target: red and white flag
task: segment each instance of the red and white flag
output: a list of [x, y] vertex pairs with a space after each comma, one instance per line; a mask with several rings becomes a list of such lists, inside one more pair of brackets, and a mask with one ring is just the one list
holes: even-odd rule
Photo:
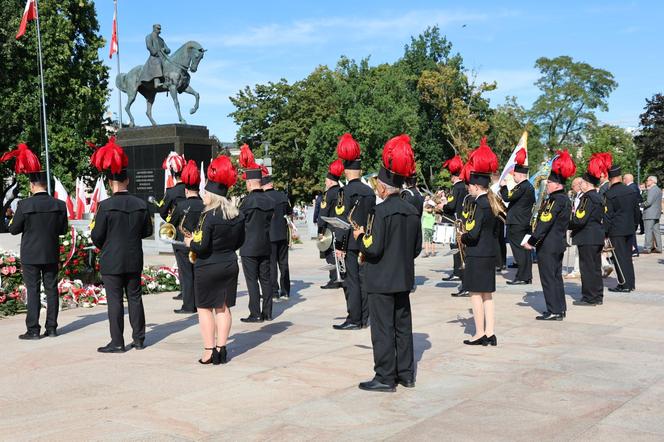
[[102, 178], [99, 177], [94, 188], [90, 203], [90, 213], [96, 213], [100, 202], [108, 198], [108, 194]]
[[54, 176], [54, 184], [55, 182], [54, 191], [54, 198], [65, 202], [67, 209], [68, 219], [75, 219], [75, 215], [73, 202], [71, 198], [66, 190], [58, 178]]
[[201, 161], [200, 172], [200, 178], [199, 191], [201, 194], [204, 190], [206, 183], [206, 179], [204, 169], [204, 163], [205, 162]]
[[110, 46], [110, 51], [109, 58], [113, 59], [112, 58], [113, 54], [118, 53], [118, 49], [117, 28], [117, 10], [115, 10], [113, 18], [112, 30], [112, 34]]
[[22, 19], [20, 25], [19, 29], [16, 35], [16, 39], [18, 39], [25, 34], [26, 29], [28, 21], [37, 19], [36, 0], [27, 0]]
[[83, 219], [83, 214], [87, 212], [87, 208], [85, 190], [85, 186], [83, 180], [77, 178], [76, 185], [75, 203], [76, 215], [77, 220]]

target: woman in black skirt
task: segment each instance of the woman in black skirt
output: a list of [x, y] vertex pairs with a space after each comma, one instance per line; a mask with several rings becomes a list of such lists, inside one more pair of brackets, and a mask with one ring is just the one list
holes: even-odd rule
[[193, 235], [185, 238], [185, 242], [192, 252], [198, 255], [194, 266], [195, 296], [201, 332], [204, 344], [204, 353], [199, 362], [203, 364], [222, 364], [227, 362], [226, 344], [230, 331], [232, 320], [230, 308], [235, 305], [239, 270], [236, 252], [244, 241], [244, 218], [234, 203], [226, 197], [228, 190], [237, 181], [237, 172], [227, 156], [221, 156], [212, 161], [208, 169], [208, 179], [203, 197], [205, 208], [199, 221], [199, 227]]
[[[466, 233], [461, 236], [461, 241], [465, 246], [465, 261], [464, 284], [470, 294], [476, 330], [475, 335], [469, 340], [465, 340], [463, 344], [472, 345], [497, 345], [497, 340], [494, 332], [495, 314], [492, 294], [495, 290], [495, 275], [496, 243], [498, 235], [496, 217], [493, 212], [488, 197], [491, 168], [485, 166], [490, 162], [480, 159], [481, 155], [488, 156], [493, 153], [484, 143], [470, 155], [471, 161], [475, 160], [474, 171], [470, 174], [469, 195], [475, 198], [464, 225]], [[494, 165], [497, 169], [497, 158]], [[487, 149], [489, 152], [480, 152]]]

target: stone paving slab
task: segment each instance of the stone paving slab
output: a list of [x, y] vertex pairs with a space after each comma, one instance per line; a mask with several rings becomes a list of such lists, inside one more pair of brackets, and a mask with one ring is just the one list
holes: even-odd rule
[[[230, 363], [221, 367], [202, 366], [197, 363], [202, 348], [196, 317], [175, 315], [171, 311], [179, 306], [170, 293], [145, 296], [148, 349], [117, 355], [100, 355], [95, 349], [109, 340], [104, 306], [60, 312], [60, 337], [32, 342], [19, 341], [16, 336], [24, 331], [24, 315], [0, 320], [0, 367], [0, 432], [2, 440], [511, 440], [664, 440], [661, 406], [664, 396], [664, 288], [659, 277], [664, 261], [655, 254], [635, 259], [639, 292], [628, 294], [607, 293], [603, 307], [581, 308], [570, 304], [580, 297], [580, 280], [566, 280], [569, 308], [567, 320], [557, 323], [539, 323], [533, 318], [544, 305], [536, 268], [535, 284], [524, 289], [505, 285], [513, 270], [497, 276], [497, 348], [466, 347], [461, 342], [475, 331], [468, 299], [455, 299], [448, 295], [458, 284], [441, 281], [452, 260], [444, 251], [434, 258], [417, 258], [417, 289], [412, 295], [415, 353], [418, 369], [416, 389], [399, 388], [395, 395], [359, 391], [356, 384], [373, 376], [370, 331], [340, 332], [330, 328], [346, 315], [342, 290], [319, 290], [326, 277], [313, 242], [306, 242], [291, 251], [292, 300], [275, 305], [272, 323], [244, 324], [238, 320], [247, 314], [246, 288], [242, 276], [229, 347]], [[172, 264], [172, 255], [146, 256], [149, 264]], [[124, 333], [130, 342], [129, 322]]]

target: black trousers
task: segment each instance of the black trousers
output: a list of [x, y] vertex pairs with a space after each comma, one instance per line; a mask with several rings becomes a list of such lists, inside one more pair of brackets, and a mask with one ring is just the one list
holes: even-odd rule
[[40, 333], [40, 328], [39, 319], [41, 306], [41, 302], [40, 298], [42, 279], [47, 299], [47, 311], [45, 327], [46, 330], [55, 330], [57, 327], [57, 319], [59, 308], [59, 296], [57, 286], [58, 263], [52, 264], [44, 264], [40, 265], [22, 264], [21, 268], [27, 292], [27, 306], [26, 327], [28, 332]]
[[368, 324], [369, 312], [366, 292], [363, 288], [364, 272], [364, 268], [358, 264], [358, 251], [354, 250], [347, 250], [345, 258], [346, 274], [343, 285], [346, 298], [348, 315], [347, 320], [355, 324]]
[[616, 272], [622, 277], [618, 280], [624, 281], [623, 286], [629, 289], [635, 289], [635, 276], [632, 258], [631, 241], [631, 236], [616, 236], [614, 237], [609, 237], [614, 248], [614, 255], [618, 262], [616, 266], [615, 262], [614, 264]]
[[[177, 247], [173, 244], [172, 246], [173, 252], [176, 258], [176, 265], [178, 265], [179, 267], [179, 263], [177, 261]], [[182, 285], [180, 285], [180, 289], [179, 296], [183, 296], [182, 289]], [[179, 268], [178, 271], [179, 273]]]
[[532, 279], [532, 253], [520, 245], [524, 235], [530, 233], [530, 228], [531, 227], [511, 224], [508, 227], [508, 237], [514, 259], [518, 265], [518, 268], [515, 276], [515, 280], [527, 281]]
[[[458, 291], [463, 291], [463, 285], [464, 270], [462, 265], [461, 256], [459, 252], [453, 254], [453, 275], [458, 276], [461, 280], [461, 285]], [[450, 247], [453, 249], [458, 249], [458, 246], [454, 245], [456, 246]]]
[[582, 299], [593, 303], [598, 302], [603, 300], [603, 281], [602, 274], [601, 253], [604, 245], [578, 245], [579, 262], [582, 286], [581, 290], [582, 294]]
[[639, 250], [638, 245], [636, 238], [636, 234], [634, 234], [629, 237], [630, 248], [632, 251], [632, 253], [636, 253], [637, 255], [639, 254]]
[[180, 282], [183, 303], [181, 308], [191, 311], [196, 311], [195, 302], [194, 268], [188, 257], [188, 249], [175, 248], [175, 254]]
[[497, 219], [497, 224], [496, 228], [498, 232], [497, 238], [496, 249], [496, 267], [502, 267], [506, 265], [506, 258], [507, 248], [505, 234], [505, 224], [501, 221]]
[[414, 380], [414, 357], [412, 327], [411, 308], [409, 298], [409, 292], [399, 292], [401, 293], [378, 294], [371, 293], [368, 297], [371, 317], [371, 336], [373, 349], [375, 378], [379, 381], [386, 384], [394, 385], [398, 378], [404, 380]]
[[[272, 317], [272, 297], [273, 293], [271, 285], [270, 274], [270, 255], [257, 257], [241, 256], [243, 270], [249, 295], [249, 309], [251, 317]], [[263, 301], [261, 310], [261, 296]], [[259, 280], [260, 282], [260, 290], [259, 287]]]
[[543, 250], [537, 251], [539, 273], [545, 299], [547, 312], [559, 314], [566, 312], [566, 304], [563, 279], [562, 276], [562, 263], [564, 253], [554, 252]]
[[134, 341], [143, 342], [145, 337], [145, 314], [142, 300], [141, 277], [141, 272], [130, 273], [110, 275], [101, 275], [106, 292], [109, 323], [112, 344], [116, 346], [124, 346], [124, 315], [123, 298], [126, 293], [128, 305], [129, 321], [132, 328], [132, 338]]
[[290, 296], [290, 281], [288, 255], [289, 249], [287, 240], [283, 240], [279, 241], [271, 242], [270, 273], [272, 289], [274, 293], [281, 293], [281, 295]]
[[326, 263], [336, 267], [329, 270], [329, 282], [336, 282], [337, 280], [336, 263], [334, 255], [335, 251], [334, 252], [334, 247], [330, 247], [325, 253], [325, 259]]

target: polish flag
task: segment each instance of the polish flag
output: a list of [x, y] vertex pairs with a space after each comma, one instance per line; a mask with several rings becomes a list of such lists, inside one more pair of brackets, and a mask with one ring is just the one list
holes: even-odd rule
[[78, 220], [83, 219], [83, 214], [87, 212], [87, 209], [85, 193], [85, 186], [82, 179], [77, 178], [76, 185], [75, 205], [76, 209], [76, 219]]
[[112, 36], [110, 46], [110, 51], [109, 58], [113, 59], [112, 58], [113, 54], [118, 53], [118, 49], [117, 28], [117, 9], [114, 13], [112, 27]]
[[164, 193], [169, 188], [173, 187], [176, 183], [175, 179], [170, 172], [171, 171], [167, 169], [163, 171], [165, 172], [164, 180], [165, 186]]
[[199, 189], [199, 193], [203, 193], [206, 183], [206, 179], [204, 169], [204, 163], [202, 160], [200, 168], [200, 178]]
[[96, 213], [100, 202], [108, 198], [107, 191], [102, 178], [99, 177], [94, 188], [90, 203], [90, 213]]
[[26, 29], [28, 20], [29, 21], [37, 19], [36, 0], [27, 0], [22, 19], [20, 25], [19, 29], [16, 35], [16, 39], [18, 39], [25, 34]]
[[65, 202], [67, 209], [68, 219], [75, 219], [74, 205], [71, 198], [62, 184], [60, 180], [56, 177], [54, 177], [54, 184], [55, 182], [54, 191], [54, 198]]

